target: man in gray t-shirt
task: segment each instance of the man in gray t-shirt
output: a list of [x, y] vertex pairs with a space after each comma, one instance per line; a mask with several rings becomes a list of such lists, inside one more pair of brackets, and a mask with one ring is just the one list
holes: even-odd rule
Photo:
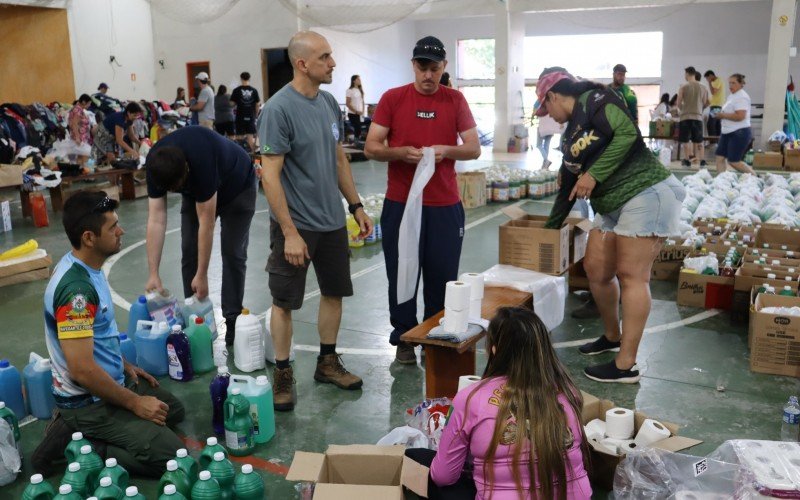
[[330, 45], [322, 35], [308, 31], [295, 34], [289, 44], [288, 51], [294, 74], [293, 80], [269, 99], [257, 120], [262, 158], [262, 183], [270, 208], [270, 254], [267, 265], [273, 304], [270, 326], [276, 358], [274, 377], [274, 408], [279, 411], [293, 410], [296, 400], [293, 371], [288, 361], [292, 335], [291, 313], [302, 306], [308, 263], [313, 263], [321, 294], [318, 318], [320, 352], [314, 377], [318, 382], [331, 383], [343, 389], [360, 389], [362, 380], [345, 369], [335, 350], [342, 311], [342, 298], [353, 294], [349, 268], [349, 250], [345, 216], [341, 201], [343, 195], [360, 229], [360, 237], [365, 237], [372, 232], [372, 221], [363, 210], [341, 142], [344, 132], [341, 112], [334, 97], [319, 88], [322, 83], [330, 83], [335, 65]]
[[209, 84], [209, 75], [205, 72], [199, 72], [195, 78], [199, 85], [200, 91], [196, 103], [190, 106], [190, 110], [198, 112], [199, 125], [213, 130], [213, 125], [215, 117], [214, 94]]

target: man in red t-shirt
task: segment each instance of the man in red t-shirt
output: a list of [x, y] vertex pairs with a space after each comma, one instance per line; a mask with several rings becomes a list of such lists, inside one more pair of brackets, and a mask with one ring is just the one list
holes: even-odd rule
[[399, 229], [408, 195], [417, 165], [422, 158], [422, 147], [431, 147], [435, 150], [436, 164], [435, 173], [424, 189], [419, 261], [424, 284], [424, 320], [444, 309], [445, 282], [457, 279], [465, 219], [456, 180], [455, 161], [477, 159], [480, 154], [480, 145], [475, 122], [464, 97], [459, 91], [439, 85], [440, 79], [447, 65], [445, 48], [439, 39], [428, 35], [418, 41], [413, 50], [412, 65], [415, 76], [414, 83], [389, 90], [381, 97], [370, 127], [365, 146], [365, 155], [370, 159], [389, 162], [387, 191], [381, 221], [383, 233], [383, 247], [389, 283], [389, 302], [392, 331], [389, 342], [397, 347], [396, 360], [403, 364], [416, 364], [416, 357], [412, 346], [400, 341], [400, 335], [417, 325], [416, 296], [404, 303], [397, 304], [398, 247]]

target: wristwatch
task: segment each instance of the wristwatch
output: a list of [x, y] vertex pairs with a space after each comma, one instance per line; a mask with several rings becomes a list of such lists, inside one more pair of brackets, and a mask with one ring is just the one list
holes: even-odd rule
[[359, 202], [355, 204], [349, 204], [348, 207], [349, 212], [354, 215], [359, 208], [363, 208], [363, 203]]

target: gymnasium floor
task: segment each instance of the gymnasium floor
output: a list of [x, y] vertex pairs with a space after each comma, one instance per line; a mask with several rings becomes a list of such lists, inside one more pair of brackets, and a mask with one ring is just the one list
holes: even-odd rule
[[[750, 373], [745, 326], [731, 326], [727, 313], [676, 306], [676, 283], [652, 282], [653, 308], [637, 360], [645, 375], [638, 385], [601, 384], [589, 380], [580, 373], [586, 364], [611, 360], [611, 353], [589, 359], [579, 354], [575, 346], [581, 341], [596, 338], [602, 331], [599, 320], [575, 321], [568, 314], [582, 303], [576, 296], [568, 296], [565, 322], [551, 333], [554, 344], [582, 390], [681, 426], [681, 434], [705, 441], [687, 452], [704, 456], [728, 438], [779, 439], [782, 405], [790, 394], [797, 394], [797, 379]], [[298, 345], [295, 372], [299, 402], [294, 412], [276, 414], [277, 434], [271, 442], [260, 446], [249, 460], [264, 477], [271, 498], [293, 498], [293, 485], [283, 479], [295, 450], [324, 451], [328, 444], [373, 443], [393, 428], [404, 424], [403, 411], [423, 398], [424, 365], [404, 366], [393, 363], [394, 351], [388, 345], [387, 283], [379, 244], [354, 250], [351, 265], [356, 296], [345, 301], [339, 343], [347, 368], [364, 378], [363, 391], [344, 391], [312, 380], [318, 341], [316, 326], [319, 298], [314, 273], [309, 273], [305, 305], [294, 317], [295, 341]], [[42, 319], [42, 298], [46, 280], [0, 288], [0, 316], [5, 326], [0, 334], [0, 354], [22, 370], [31, 351], [46, 355]], [[142, 291], [147, 275], [144, 241], [147, 212], [146, 199], [122, 203], [118, 213], [125, 232], [122, 252], [107, 264], [111, 286], [125, 302], [134, 300]], [[497, 227], [508, 219], [498, 211], [502, 205], [493, 204], [467, 211], [467, 230], [460, 271], [482, 271], [497, 263]], [[264, 313], [271, 303], [264, 270], [268, 251], [268, 220], [266, 199], [260, 193], [251, 232], [245, 305], [255, 312]], [[191, 411], [179, 430], [193, 451], [211, 434], [208, 386], [212, 375], [207, 374], [185, 385], [162, 379], [161, 383], [180, 397]], [[52, 214], [49, 229], [35, 229], [30, 220], [22, 220], [18, 203], [12, 206], [14, 231], [0, 235], [0, 248], [7, 248], [35, 237], [56, 262], [69, 248], [58, 218]], [[162, 280], [168, 288], [180, 291], [179, 197], [169, 197], [169, 228], [162, 265]], [[386, 164], [366, 162], [352, 164], [361, 196], [385, 192]], [[24, 453], [29, 456], [39, 441], [46, 422], [33, 421], [22, 428]], [[28, 463], [16, 482], [0, 491], [0, 498], [18, 498], [31, 473]], [[212, 298], [218, 297], [220, 285], [219, 253], [216, 246], [212, 258], [211, 282]], [[532, 214], [548, 214], [553, 200], [525, 201], [520, 206]], [[156, 481], [133, 480], [148, 498], [156, 498]], [[117, 303], [116, 314], [121, 331], [127, 327], [127, 311]], [[524, 160], [496, 155], [494, 162], [524, 166]], [[492, 163], [485, 158], [468, 164], [469, 169], [486, 167]], [[477, 369], [482, 371], [486, 357], [479, 351]], [[724, 393], [716, 390], [718, 383], [725, 385]], [[49, 478], [56, 485], [59, 476]]]

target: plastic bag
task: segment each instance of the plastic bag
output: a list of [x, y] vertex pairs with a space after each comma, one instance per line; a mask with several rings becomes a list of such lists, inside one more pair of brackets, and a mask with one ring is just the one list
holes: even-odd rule
[[429, 439], [428, 448], [434, 450], [438, 449], [439, 442], [451, 407], [451, 400], [446, 397], [441, 398], [428, 399], [411, 408], [406, 411], [406, 422], [409, 427], [420, 431]]
[[0, 418], [0, 486], [8, 484], [14, 481], [21, 469], [21, 459], [15, 443], [11, 426], [4, 420]]
[[376, 444], [380, 446], [403, 445], [407, 448], [429, 448], [429, 441], [426, 435], [418, 429], [407, 426], [402, 426], [394, 429], [379, 440]]
[[782, 498], [800, 498], [800, 443], [753, 440], [728, 440], [708, 456], [710, 458], [740, 465], [739, 473], [736, 478], [736, 484], [745, 493], [735, 498], [761, 498], [772, 496]]
[[533, 301], [534, 311], [550, 331], [555, 328], [563, 322], [566, 294], [566, 279], [561, 276], [552, 276], [509, 265], [498, 264], [483, 272], [486, 287], [508, 287], [533, 294]]

